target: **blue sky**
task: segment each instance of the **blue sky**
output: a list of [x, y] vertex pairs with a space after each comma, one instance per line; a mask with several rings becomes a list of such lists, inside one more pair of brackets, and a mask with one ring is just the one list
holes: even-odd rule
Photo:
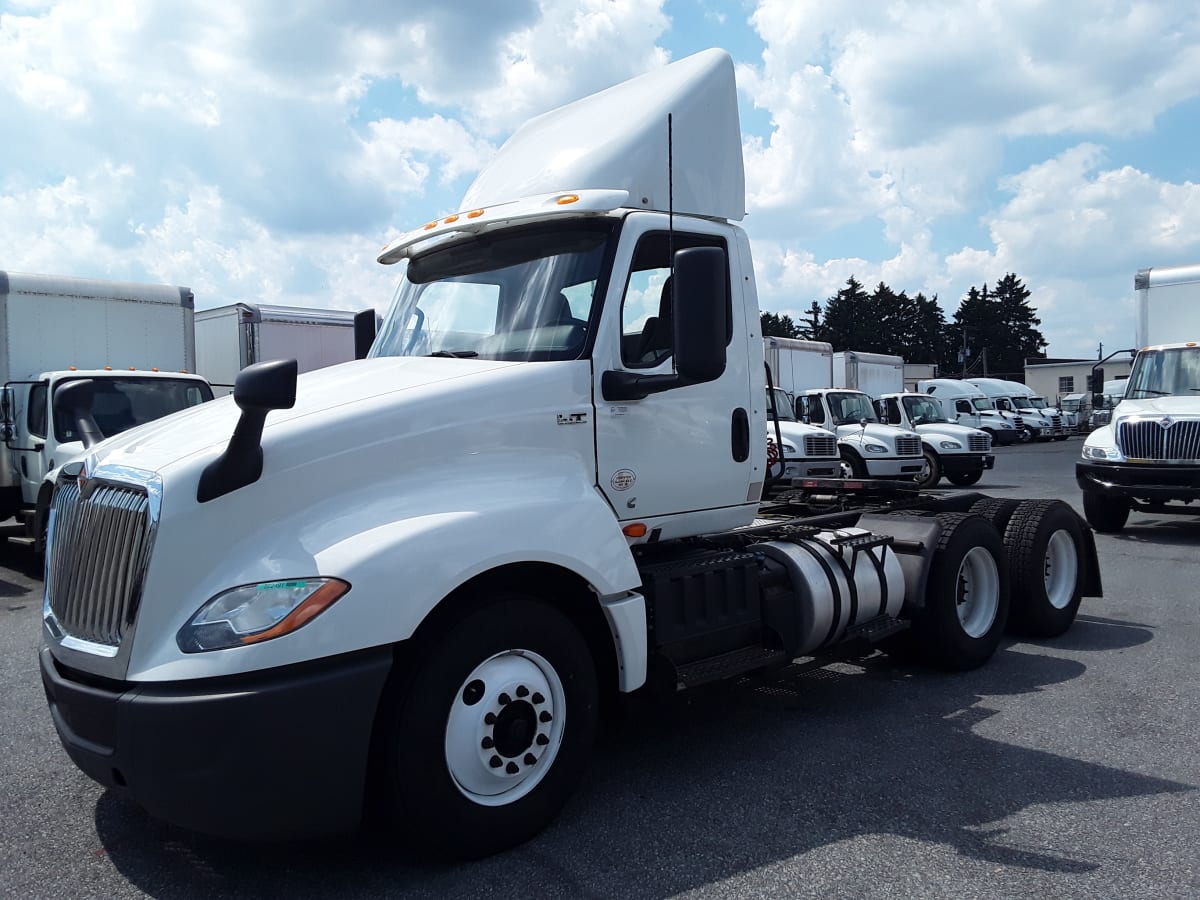
[[1132, 280], [1138, 268], [1200, 262], [1200, 18], [1183, 2], [876, 0], [836, 3], [795, 0], [574, 0], [444, 0], [440, 3], [265, 0], [235, 5], [183, 0], [0, 0], [0, 105], [7, 136], [0, 144], [0, 269], [182, 284], [192, 287], [202, 309], [241, 300], [346, 308], [386, 307], [395, 273], [373, 262], [378, 248], [397, 232], [456, 208], [467, 184], [509, 134], [530, 116], [709, 46], [726, 47], [737, 64], [750, 213], [744, 223], [753, 243], [763, 309], [797, 315], [850, 278], [938, 296], [950, 315], [967, 288], [1016, 272], [1030, 286], [1053, 355], [1086, 355], [1132, 342]]

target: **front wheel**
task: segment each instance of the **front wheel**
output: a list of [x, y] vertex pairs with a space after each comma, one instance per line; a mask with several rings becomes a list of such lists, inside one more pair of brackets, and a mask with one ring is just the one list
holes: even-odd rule
[[1018, 432], [1018, 439], [1020, 443], [1025, 444], [1030, 443], [1034, 438], [1032, 430], [1027, 427], [1021, 427]]
[[1103, 533], [1113, 533], [1120, 532], [1126, 524], [1130, 510], [1129, 501], [1121, 498], [1113, 498], [1086, 490], [1083, 494], [1083, 505], [1086, 520], [1095, 531]]
[[923, 488], [933, 488], [939, 482], [941, 475], [941, 466], [937, 453], [926, 447], [923, 451], [923, 467], [921, 471], [915, 478], [916, 483]]
[[848, 478], [859, 478], [867, 476], [866, 466], [856, 454], [847, 450], [842, 450], [840, 457], [840, 477], [845, 479]]
[[914, 637], [927, 659], [937, 666], [952, 670], [968, 670], [982, 665], [994, 654], [1004, 633], [1009, 611], [1009, 589], [1006, 554], [1000, 534], [990, 522], [978, 515], [947, 513], [936, 516], [943, 529], [931, 561], [925, 596], [925, 607], [913, 622]]
[[969, 486], [978, 482], [982, 476], [982, 469], [968, 472], [961, 472], [947, 475], [948, 480], [953, 484], [957, 486]]
[[507, 593], [462, 618], [429, 645], [394, 709], [381, 709], [385, 737], [382, 752], [387, 817], [417, 843], [443, 856], [474, 859], [510, 848], [533, 837], [556, 817], [583, 773], [597, 727], [598, 688], [594, 666], [586, 642], [569, 619], [552, 606], [521, 594]]

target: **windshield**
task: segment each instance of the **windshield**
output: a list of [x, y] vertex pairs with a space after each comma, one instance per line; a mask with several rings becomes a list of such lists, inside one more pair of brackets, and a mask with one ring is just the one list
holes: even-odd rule
[[838, 425], [858, 424], [864, 419], [870, 422], [878, 421], [870, 399], [866, 394], [846, 392], [832, 392], [827, 395], [828, 402], [834, 422]]
[[1138, 354], [1130, 376], [1125, 386], [1124, 397], [1128, 399], [1141, 399], [1162, 396], [1197, 396], [1200, 392], [1200, 346], [1144, 351]]
[[1027, 397], [1022, 402], [1030, 407], [1037, 409], [1047, 409], [1048, 407], [1047, 401], [1041, 397]]
[[[194, 380], [159, 378], [92, 378], [94, 397], [91, 410], [92, 417], [103, 436], [110, 437], [129, 429], [212, 399], [212, 391], [208, 384]], [[61, 443], [80, 439], [75, 419], [71, 414], [56, 405], [54, 412], [55, 437]], [[66, 379], [58, 382], [59, 386], [79, 379]]]
[[1080, 410], [1082, 401], [1078, 399], [1067, 399], [1062, 401], [1061, 408], [1065, 411], [1074, 412]]
[[581, 356], [608, 241], [614, 227], [612, 220], [602, 219], [566, 227], [559, 224], [484, 235], [427, 252], [410, 261], [369, 356], [448, 356], [497, 360], [571, 360]]
[[914, 426], [924, 424], [947, 422], [948, 420], [943, 416], [941, 407], [938, 402], [923, 396], [902, 397], [904, 407], [909, 419]]
[[995, 410], [996, 408], [992, 401], [988, 398], [973, 398], [972, 402], [975, 409], [980, 410]]
[[[775, 408], [777, 412], [777, 417], [779, 421], [797, 422], [794, 412], [793, 401], [792, 396], [782, 389], [776, 388], [772, 391], [775, 401]], [[774, 418], [772, 414], [768, 395], [768, 406], [767, 410], [769, 419]]]

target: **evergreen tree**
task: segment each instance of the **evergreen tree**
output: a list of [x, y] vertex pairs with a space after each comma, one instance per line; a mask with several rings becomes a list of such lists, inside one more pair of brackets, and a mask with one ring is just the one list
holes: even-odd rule
[[761, 332], [764, 337], [772, 336], [776, 337], [793, 338], [801, 337], [801, 330], [788, 315], [779, 315], [769, 312], [761, 312], [760, 317]]
[[827, 339], [823, 336], [825, 329], [822, 319], [822, 310], [820, 305], [817, 301], [813, 301], [799, 325], [800, 337], [807, 340], [820, 341]]
[[871, 299], [862, 286], [854, 277], [850, 277], [844, 287], [826, 301], [824, 313], [824, 331], [822, 339], [831, 343], [836, 351], [852, 349], [866, 350], [865, 344], [872, 336], [872, 327], [867, 321], [870, 315]]
[[1040, 354], [1046, 346], [1045, 338], [1037, 328], [1041, 321], [1028, 302], [1031, 293], [1016, 275], [1009, 272], [997, 285], [995, 291], [989, 291], [986, 282], [982, 288], [971, 287], [954, 315], [954, 323], [947, 330], [947, 339], [943, 354], [944, 371], [961, 373], [965, 368], [968, 375], [992, 375], [996, 377], [1023, 378], [1025, 358]]

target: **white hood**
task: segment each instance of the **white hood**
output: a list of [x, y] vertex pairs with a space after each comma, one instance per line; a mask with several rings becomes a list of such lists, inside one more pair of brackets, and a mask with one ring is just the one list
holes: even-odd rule
[[1195, 396], [1170, 396], [1139, 399], [1123, 399], [1115, 410], [1114, 418], [1122, 418], [1137, 416], [1161, 417], [1166, 416], [1187, 416], [1191, 417], [1200, 416], [1200, 392]]

